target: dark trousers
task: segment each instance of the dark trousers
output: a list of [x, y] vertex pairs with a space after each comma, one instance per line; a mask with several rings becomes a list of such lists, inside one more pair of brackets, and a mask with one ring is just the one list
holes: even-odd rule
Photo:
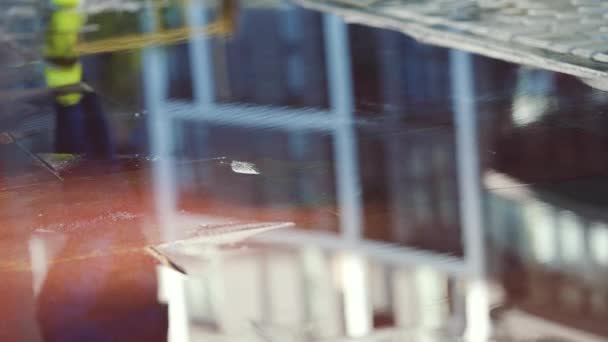
[[74, 105], [69, 106], [65, 106], [55, 103], [56, 117], [55, 142], [55, 152], [60, 153], [83, 154], [94, 158], [105, 159], [110, 159], [114, 157], [114, 148], [107, 119], [104, 112], [98, 97], [95, 93], [85, 92], [80, 102]]

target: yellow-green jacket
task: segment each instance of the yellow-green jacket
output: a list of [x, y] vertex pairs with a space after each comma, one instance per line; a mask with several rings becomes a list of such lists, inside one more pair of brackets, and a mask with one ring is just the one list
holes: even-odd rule
[[[47, 28], [46, 33], [44, 55], [46, 62], [44, 73], [48, 88], [55, 89], [63, 86], [79, 84], [82, 80], [82, 66], [79, 60], [79, 55], [76, 50], [78, 41], [79, 33], [84, 22], [84, 18], [78, 11], [77, 7], [79, 4], [80, 0], [50, 0], [53, 10]], [[56, 94], [55, 100], [60, 104], [66, 106], [77, 104], [83, 96], [79, 93]]]

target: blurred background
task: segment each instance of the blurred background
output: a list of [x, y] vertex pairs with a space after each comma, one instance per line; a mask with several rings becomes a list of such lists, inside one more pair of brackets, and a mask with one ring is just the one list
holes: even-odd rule
[[[269, 0], [48, 0], [4, 0], [0, 5], [0, 341], [602, 341], [608, 340], [608, 215], [608, 158], [604, 150], [608, 141], [608, 94], [576, 73], [551, 71], [501, 58], [420, 42], [405, 34], [360, 23], [351, 25], [334, 12], [310, 9], [300, 3]], [[505, 1], [516, 9], [543, 1]], [[335, 1], [354, 11], [366, 11], [358, 5]]]

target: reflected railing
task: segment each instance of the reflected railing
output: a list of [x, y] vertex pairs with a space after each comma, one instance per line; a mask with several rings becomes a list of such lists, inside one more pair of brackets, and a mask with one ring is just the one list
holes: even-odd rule
[[[331, 135], [332, 141], [337, 203], [340, 228], [339, 235], [313, 230], [286, 229], [254, 237], [255, 241], [301, 247], [315, 246], [327, 252], [341, 253], [344, 266], [338, 274], [350, 284], [342, 292], [343, 307], [339, 309], [344, 315], [344, 333], [352, 338], [367, 335], [374, 331], [369, 304], [366, 299], [370, 294], [364, 283], [366, 267], [361, 255], [397, 267], [421, 269], [422, 289], [436, 293], [434, 295], [415, 292], [398, 295], [425, 301], [441, 292], [434, 277], [427, 274], [443, 274], [458, 284], [449, 300], [466, 330], [466, 339], [472, 341], [485, 341], [492, 334], [490, 310], [496, 290], [489, 285], [486, 261], [486, 244], [482, 205], [476, 99], [474, 82], [475, 70], [471, 55], [461, 51], [451, 51], [449, 57], [457, 182], [458, 216], [460, 220], [463, 258], [413, 247], [382, 243], [366, 238], [364, 231], [361, 177], [353, 99], [353, 83], [351, 72], [348, 31], [344, 22], [336, 16], [324, 14], [323, 25], [328, 82], [329, 109], [301, 109], [253, 104], [220, 103], [215, 93], [214, 64], [210, 39], [194, 35], [189, 42], [190, 67], [192, 71], [194, 98], [193, 102], [168, 100], [164, 87], [167, 66], [163, 56], [165, 52], [158, 48], [146, 48], [144, 55], [144, 69], [146, 101], [149, 110], [152, 153], [161, 159], [154, 172], [158, 212], [166, 238], [171, 239], [173, 217], [181, 215], [177, 209], [178, 195], [173, 145], [179, 138], [180, 132], [173, 129], [175, 121], [196, 122], [204, 137], [215, 124], [246, 129], [272, 129], [286, 132], [287, 136], [296, 136], [305, 132], [323, 132]], [[541, 264], [549, 263], [557, 248], [574, 255], [580, 247], [571, 245], [583, 240], [575, 227], [567, 231], [569, 245], [560, 245], [550, 232], [548, 223], [531, 233], [537, 246], [533, 249]], [[204, 26], [206, 21], [202, 1], [191, 1], [188, 16], [189, 25]], [[526, 113], [525, 101], [515, 100], [514, 122], [522, 125], [538, 119], [540, 113]], [[533, 208], [527, 211], [530, 221], [544, 222], [538, 211]], [[435, 322], [437, 314], [429, 314], [428, 322]], [[541, 76], [539, 88], [548, 83]], [[265, 330], [255, 323], [252, 330]], [[399, 191], [394, 191], [391, 196], [399, 199]], [[271, 300], [268, 294], [255, 297]], [[602, 233], [597, 233], [598, 240], [604, 241]], [[600, 251], [600, 242], [591, 249]]]
[[[161, 86], [147, 85], [146, 92], [151, 112], [150, 128], [153, 138], [151, 142], [153, 154], [168, 160], [172, 159], [173, 144], [179, 139], [172, 127], [174, 121], [188, 121], [246, 128], [271, 128], [285, 131], [290, 135], [295, 135], [302, 131], [329, 131], [333, 137], [333, 152], [335, 163], [335, 182], [337, 189], [336, 194], [340, 214], [341, 236], [346, 240], [359, 241], [363, 239], [362, 228], [362, 206], [360, 196], [360, 181], [356, 133], [353, 119], [352, 90], [349, 62], [347, 32], [340, 18], [326, 16], [324, 22], [329, 81], [331, 110], [327, 111], [296, 110], [269, 106], [220, 104], [213, 102], [213, 67], [199, 61], [202, 56], [208, 56], [202, 61], [211, 64], [209, 40], [205, 38], [196, 37], [190, 46], [191, 56], [198, 56], [191, 59], [195, 97], [194, 102], [156, 101], [167, 98]], [[150, 49], [145, 58], [145, 70], [146, 83], [153, 84], [166, 68], [163, 61], [162, 52]], [[176, 189], [176, 184], [159, 186], [159, 193], [163, 193], [166, 201], [177, 196], [171, 189]], [[163, 173], [175, 177], [171, 162], [167, 162], [166, 166], [157, 168]], [[165, 204], [159, 204], [159, 208], [176, 208], [168, 202]], [[168, 179], [159, 173], [158, 180]]]
[[[192, 37], [189, 46], [194, 94], [194, 102], [170, 103], [167, 98], [165, 84], [167, 66], [164, 57], [164, 51], [156, 47], [144, 49], [144, 77], [146, 106], [149, 113], [149, 128], [152, 154], [159, 157], [160, 161], [155, 167], [154, 174], [157, 212], [165, 237], [171, 239], [173, 217], [180, 215], [177, 209], [177, 190], [175, 164], [171, 151], [176, 138], [172, 123], [176, 120], [188, 120], [249, 128], [271, 127], [293, 133], [311, 130], [322, 130], [332, 134], [335, 163], [335, 182], [340, 221], [340, 234], [331, 236], [313, 231], [298, 231], [284, 230], [262, 235], [255, 239], [263, 242], [278, 241], [296, 246], [318, 246], [336, 251], [349, 251], [341, 258], [343, 266], [342, 278], [348, 282], [343, 293], [346, 334], [352, 337], [362, 336], [371, 333], [372, 326], [365, 287], [364, 265], [361, 261], [359, 253], [398, 265], [425, 265], [427, 271], [421, 271], [422, 288], [431, 291], [436, 282], [432, 276], [427, 282], [425, 274], [438, 274], [437, 269], [459, 279], [471, 279], [471, 286], [467, 297], [470, 303], [460, 308], [467, 311], [468, 326], [475, 327], [468, 332], [468, 338], [473, 341], [483, 341], [489, 334], [488, 290], [484, 288], [485, 273], [480, 204], [480, 191], [478, 182], [479, 162], [476, 158], [477, 141], [471, 60], [467, 53], [455, 52], [451, 55], [453, 87], [458, 96], [454, 96], [457, 154], [463, 236], [464, 258], [405, 247], [391, 247], [363, 238], [362, 210], [357, 142], [353, 117], [353, 94], [347, 29], [343, 20], [333, 15], [325, 15], [323, 20], [330, 106], [330, 110], [316, 113], [277, 108], [218, 104], [214, 100], [213, 60], [211, 56], [210, 39], [199, 36]], [[203, 26], [206, 20], [201, 9], [202, 1], [190, 1], [189, 20], [190, 25]], [[183, 297], [178, 297], [175, 305], [183, 307]], [[181, 314], [173, 314], [179, 322], [175, 324], [183, 324]], [[436, 319], [429, 316], [423, 319], [435, 324]], [[433, 296], [426, 294], [419, 297], [425, 300]], [[417, 296], [408, 293], [410, 299]]]

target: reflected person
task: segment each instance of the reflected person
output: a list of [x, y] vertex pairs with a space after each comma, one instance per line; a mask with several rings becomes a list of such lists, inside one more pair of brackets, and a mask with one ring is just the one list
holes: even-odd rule
[[97, 94], [83, 84], [84, 72], [77, 48], [79, 34], [85, 20], [83, 15], [77, 10], [81, 0], [50, 0], [51, 11], [46, 30], [44, 56], [45, 62], [44, 73], [47, 86], [52, 90], [56, 121], [55, 136], [55, 152], [60, 153], [85, 154], [92, 157], [105, 159], [113, 157], [113, 149], [107, 119], [101, 105]]

